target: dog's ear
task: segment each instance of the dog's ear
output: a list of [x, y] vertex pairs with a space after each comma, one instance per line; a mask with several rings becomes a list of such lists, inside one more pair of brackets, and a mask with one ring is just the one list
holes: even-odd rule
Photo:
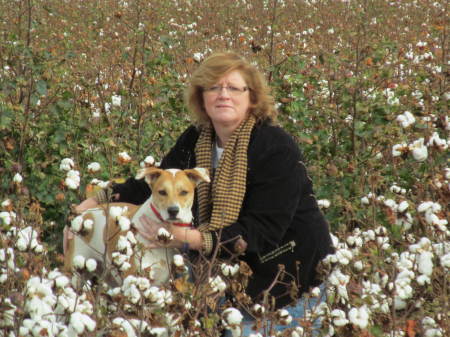
[[160, 169], [156, 167], [150, 167], [139, 170], [135, 178], [140, 179], [145, 178], [145, 181], [150, 185], [160, 176], [163, 170]]
[[205, 182], [209, 183], [210, 182], [210, 178], [208, 172], [208, 170], [204, 168], [192, 168], [194, 169], [190, 169], [184, 170], [185, 174], [197, 185], [201, 182]]

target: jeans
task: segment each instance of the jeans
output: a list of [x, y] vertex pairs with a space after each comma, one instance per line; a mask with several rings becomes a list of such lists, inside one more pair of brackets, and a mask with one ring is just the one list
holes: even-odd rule
[[[288, 325], [277, 325], [273, 326], [273, 329], [280, 332], [286, 329], [299, 326], [297, 319], [305, 318], [305, 310], [312, 311], [320, 304], [326, 301], [326, 297], [325, 284], [319, 285], [320, 293], [318, 297], [310, 297], [306, 298], [303, 296], [299, 299], [295, 305], [284, 307], [293, 318], [292, 322]], [[269, 336], [268, 331], [264, 331], [264, 328], [258, 331], [252, 330], [255, 320], [250, 314], [244, 311], [240, 311], [244, 317], [242, 321], [242, 337], [248, 337], [251, 333], [255, 334], [259, 332], [262, 336]], [[321, 319], [316, 318], [311, 327], [312, 331], [312, 336], [318, 336], [322, 325]], [[231, 337], [233, 336], [230, 330], [226, 330], [223, 335], [223, 337]], [[271, 326], [269, 320], [267, 327]]]

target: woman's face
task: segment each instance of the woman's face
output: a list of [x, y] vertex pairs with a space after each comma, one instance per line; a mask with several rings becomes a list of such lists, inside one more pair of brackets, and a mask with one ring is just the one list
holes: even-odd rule
[[215, 129], [219, 128], [236, 129], [247, 116], [250, 104], [250, 99], [248, 87], [244, 79], [239, 71], [235, 70], [230, 72], [222, 77], [216, 84], [210, 88], [206, 88], [203, 92], [204, 105], [207, 114], [211, 120]]

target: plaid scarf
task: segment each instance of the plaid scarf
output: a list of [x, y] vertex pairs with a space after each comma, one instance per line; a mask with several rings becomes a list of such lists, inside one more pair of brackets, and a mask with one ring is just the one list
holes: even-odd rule
[[[214, 175], [213, 184], [201, 184], [198, 186], [199, 220], [200, 226], [199, 230], [204, 231], [215, 231], [228, 226], [235, 222], [238, 218], [246, 190], [247, 166], [247, 153], [251, 132], [255, 124], [255, 120], [253, 116], [249, 116], [233, 133], [231, 137], [227, 142], [218, 166]], [[211, 126], [201, 130], [195, 149], [196, 163], [198, 167], [208, 168], [212, 173], [212, 154], [214, 130]]]

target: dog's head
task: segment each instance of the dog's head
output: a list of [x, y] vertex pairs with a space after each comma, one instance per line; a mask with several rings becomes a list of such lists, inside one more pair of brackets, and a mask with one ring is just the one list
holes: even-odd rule
[[206, 169], [198, 168], [182, 170], [176, 169], [169, 169], [165, 170], [154, 167], [150, 167], [140, 170], [136, 177], [138, 179], [144, 178], [149, 185], [152, 191], [152, 202], [165, 221], [189, 223], [192, 221], [192, 214], [191, 209], [194, 199], [195, 187], [202, 182], [211, 182]]

